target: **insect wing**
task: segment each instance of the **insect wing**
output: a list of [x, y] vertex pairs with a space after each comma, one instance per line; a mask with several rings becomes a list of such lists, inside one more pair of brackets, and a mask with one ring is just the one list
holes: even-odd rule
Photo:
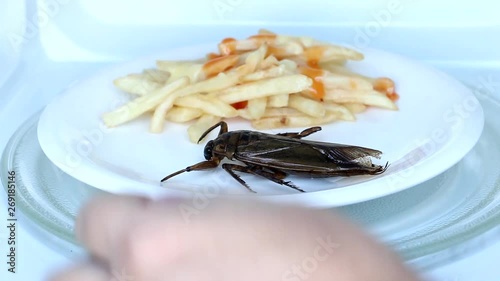
[[321, 142], [307, 141], [285, 137], [275, 136], [264, 136], [245, 145], [239, 145], [235, 157], [239, 160], [246, 163], [267, 167], [291, 171], [316, 172], [323, 173], [348, 169], [372, 168], [370, 160], [364, 158], [368, 156], [377, 157], [382, 153], [376, 150], [360, 147]]

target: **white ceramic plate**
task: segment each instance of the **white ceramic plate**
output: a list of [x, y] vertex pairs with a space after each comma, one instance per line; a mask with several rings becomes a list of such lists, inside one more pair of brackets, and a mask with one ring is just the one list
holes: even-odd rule
[[[129, 100], [129, 96], [115, 88], [112, 83], [115, 78], [153, 66], [158, 58], [175, 60], [199, 58], [204, 54], [213, 50], [213, 44], [173, 50], [163, 54], [120, 65], [103, 71], [73, 86], [47, 106], [40, 119], [38, 127], [38, 136], [42, 149], [49, 159], [65, 172], [83, 182], [109, 192], [146, 195], [151, 197], [191, 195], [195, 192], [204, 196], [219, 195], [260, 196], [273, 201], [326, 207], [350, 204], [380, 197], [414, 186], [444, 171], [460, 160], [476, 143], [482, 131], [484, 120], [482, 109], [475, 97], [465, 86], [443, 73], [401, 56], [371, 49], [361, 50], [365, 55], [365, 61], [348, 64], [350, 68], [363, 74], [376, 77], [388, 76], [394, 79], [401, 97], [398, 102], [399, 112], [373, 108], [359, 115], [356, 122], [338, 122], [323, 126], [323, 130], [308, 137], [307, 139], [363, 146], [380, 150], [384, 153], [380, 164], [388, 161], [391, 165], [384, 174], [377, 176], [361, 176], [346, 178], [313, 179], [294, 177], [288, 178], [308, 193], [299, 193], [294, 190], [251, 175], [241, 175], [258, 194], [252, 195], [221, 169], [185, 173], [173, 178], [162, 187], [159, 180], [168, 174], [204, 160], [203, 145], [189, 143], [186, 130], [188, 125], [168, 124], [163, 134], [149, 134], [149, 117], [144, 117], [113, 129], [106, 129], [99, 117]], [[246, 122], [229, 120], [229, 130], [252, 129]], [[304, 128], [267, 131], [271, 132], [298, 131]]]

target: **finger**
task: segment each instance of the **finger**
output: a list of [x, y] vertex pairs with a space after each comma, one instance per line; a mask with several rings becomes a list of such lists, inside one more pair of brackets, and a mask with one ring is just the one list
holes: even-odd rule
[[141, 216], [144, 209], [147, 205], [149, 200], [141, 197], [109, 195], [95, 198], [85, 205], [76, 219], [75, 234], [77, 238], [87, 249], [91, 254], [105, 261], [109, 261], [110, 255], [114, 253], [114, 249], [123, 239], [128, 230], [138, 221]]
[[179, 218], [177, 207], [181, 201], [176, 199], [169, 199], [154, 202], [148, 199], [130, 196], [105, 196], [94, 199], [84, 207], [78, 217], [75, 230], [77, 237], [92, 255], [106, 263], [113, 269], [122, 269], [132, 276], [141, 279], [149, 280], [151, 276], [162, 269], [168, 262], [172, 260], [185, 250], [186, 243], [180, 243], [185, 240], [178, 233], [186, 233], [186, 230], [181, 230], [183, 224]]
[[111, 275], [104, 268], [94, 264], [89, 263], [85, 263], [70, 268], [58, 273], [50, 278], [49, 281], [107, 281], [111, 280]]

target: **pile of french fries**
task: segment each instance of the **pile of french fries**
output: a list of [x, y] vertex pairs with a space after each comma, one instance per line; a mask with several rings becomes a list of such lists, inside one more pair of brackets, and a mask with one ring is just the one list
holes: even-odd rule
[[218, 46], [218, 53], [208, 53], [204, 59], [188, 61], [157, 60], [156, 68], [118, 78], [113, 82], [116, 87], [137, 97], [121, 107], [102, 116], [104, 123], [109, 127], [119, 126], [144, 114], [151, 114], [150, 133], [162, 133], [165, 129], [166, 121], [181, 123], [193, 121], [188, 128], [189, 140], [196, 143], [205, 130], [222, 119], [235, 118], [248, 119], [256, 130], [290, 127], [302, 127], [319, 125], [336, 121], [355, 121], [355, 115], [362, 112], [369, 106], [393, 110], [398, 110], [395, 102], [398, 98], [393, 80], [385, 77], [377, 78], [367, 77], [350, 71], [345, 65], [348, 60], [359, 61], [364, 58], [363, 54], [352, 49], [318, 41], [312, 38], [282, 35], [261, 29], [258, 34], [241, 40], [226, 37]]

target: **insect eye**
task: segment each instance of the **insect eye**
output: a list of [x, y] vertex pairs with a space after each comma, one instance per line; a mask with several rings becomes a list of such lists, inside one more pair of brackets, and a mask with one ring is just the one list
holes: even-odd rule
[[206, 145], [204, 149], [204, 156], [206, 160], [210, 160], [212, 157], [212, 153], [214, 145], [213, 141], [211, 139]]

